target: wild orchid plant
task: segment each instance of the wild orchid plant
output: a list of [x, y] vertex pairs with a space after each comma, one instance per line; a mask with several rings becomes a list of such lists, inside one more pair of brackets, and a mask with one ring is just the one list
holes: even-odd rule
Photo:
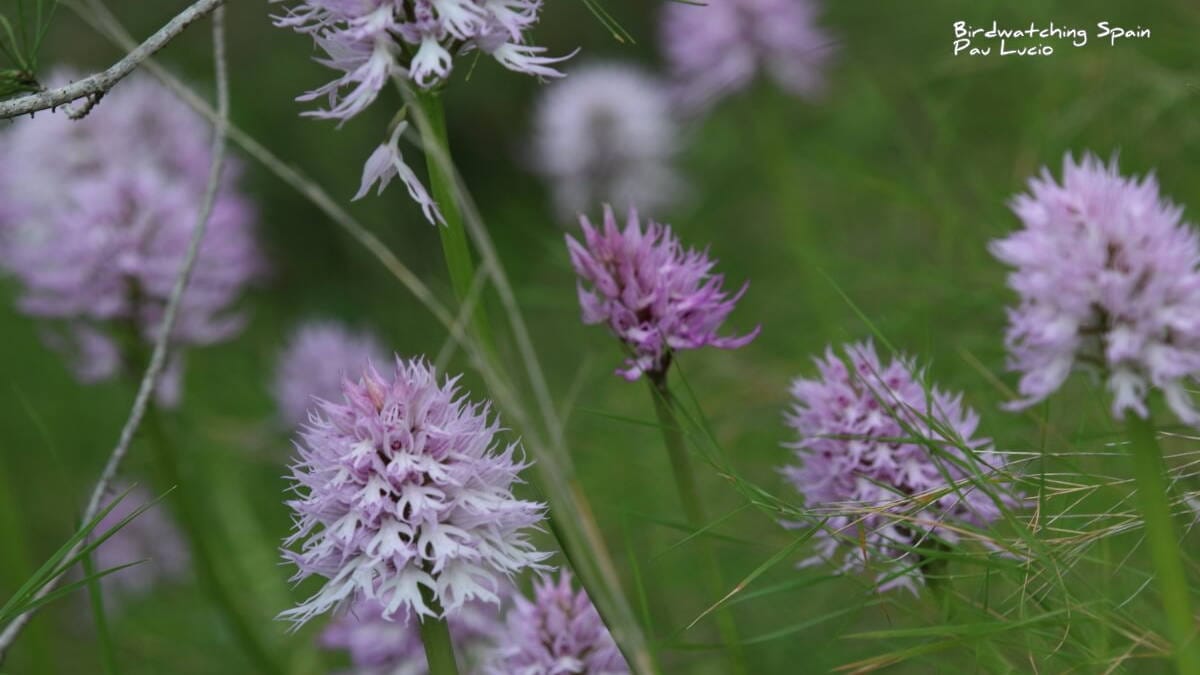
[[[541, 0], [272, 0], [285, 3], [273, 23], [311, 37], [337, 78], [299, 98], [325, 106], [302, 114], [345, 123], [371, 106], [394, 83], [405, 101], [362, 168], [357, 199], [398, 179], [442, 238], [443, 254], [460, 312], [457, 316], [330, 197], [259, 146], [256, 155], [359, 238], [434, 314], [480, 372], [489, 395], [472, 398], [426, 359], [391, 357], [376, 334], [329, 321], [303, 323], [282, 345], [271, 385], [281, 423], [296, 434], [291, 480], [293, 528], [282, 553], [312, 594], [278, 616], [300, 626], [322, 615], [332, 616], [315, 641], [365, 674], [616, 675], [657, 671], [638, 621], [632, 619], [591, 508], [570, 470], [564, 431], [501, 262], [454, 168], [439, 93], [466, 58], [486, 56], [510, 71], [556, 80], [566, 65], [529, 41], [543, 8]], [[254, 234], [255, 210], [246, 196], [237, 161], [221, 172], [229, 105], [221, 73], [215, 128], [157, 82], [126, 72], [107, 84], [96, 76], [31, 93], [22, 106], [77, 104], [0, 130], [0, 154], [36, 158], [37, 162], [0, 162], [0, 267], [18, 283], [18, 308], [43, 324], [45, 339], [85, 382], [130, 374], [154, 349], [167, 368], [160, 381], [152, 364], [142, 382], [164, 408], [181, 401], [184, 350], [235, 338], [246, 322], [238, 300], [269, 268]], [[638, 210], [667, 210], [683, 192], [674, 167], [687, 117], [746, 87], [761, 73], [791, 94], [812, 99], [825, 91], [833, 45], [811, 0], [731, 0], [665, 5], [660, 24], [667, 74], [663, 80], [626, 66], [594, 65], [547, 89], [536, 115], [534, 165], [550, 181], [558, 214], [590, 212], [608, 199], [629, 210], [623, 227], [609, 205], [598, 225], [581, 215], [579, 235], [565, 238], [584, 324], [606, 326], [626, 354], [617, 376], [648, 383], [691, 539], [711, 529], [688, 446], [698, 428], [668, 383], [680, 355], [706, 347], [743, 350], [760, 334], [724, 329], [749, 285], [730, 291], [709, 252], [686, 248], [672, 227], [638, 217]], [[1157, 397], [1185, 425], [1200, 426], [1190, 387], [1200, 375], [1200, 238], [1152, 177], [1130, 179], [1092, 155], [1066, 156], [1060, 181], [1045, 169], [1012, 204], [1022, 228], [991, 245], [1020, 301], [1009, 313], [1007, 347], [1022, 410], [1051, 397], [1076, 369], [1089, 371], [1110, 395], [1111, 416], [1125, 424], [1146, 534], [1170, 632], [1167, 648], [1183, 674], [1200, 673], [1200, 645], [1153, 413]], [[833, 564], [835, 575], [863, 576], [870, 593], [933, 585], [935, 563], [951, 558], [1022, 569], [1021, 593], [1043, 602], [1053, 584], [1034, 561], [1053, 536], [1039, 528], [1047, 487], [1043, 472], [1036, 524], [1017, 528], [1016, 544], [989, 535], [1027, 504], [1011, 457], [982, 435], [979, 416], [960, 395], [932, 385], [916, 359], [859, 341], [815, 359], [817, 375], [794, 380], [787, 419], [795, 463], [781, 470], [804, 504], [777, 498], [730, 467], [717, 467], [750, 505], [805, 533], [731, 589], [708, 542], [701, 539], [708, 610], [715, 613], [731, 671], [749, 673], [743, 639], [727, 605], [760, 574], [814, 538], [816, 551], [800, 565]], [[0, 612], [0, 656], [68, 569], [86, 565], [77, 587], [92, 587], [101, 642], [106, 643], [103, 605], [193, 568], [259, 672], [284, 672], [278, 648], [249, 620], [205, 525], [196, 494], [152, 408], [147, 425], [166, 482], [184, 485], [177, 508], [181, 532], [138, 488], [111, 489], [141, 417], [132, 415], [78, 533]], [[509, 346], [518, 356], [539, 409], [522, 406], [499, 356]], [[410, 112], [419, 128], [430, 188], [401, 157]], [[484, 313], [486, 283], [505, 306], [514, 344], [498, 343]], [[214, 50], [224, 69], [219, 0], [199, 0], [188, 21], [217, 10]], [[548, 472], [537, 487], [548, 496], [523, 497], [523, 477], [535, 466]], [[528, 440], [509, 439], [491, 400]], [[183, 28], [167, 26], [147, 42], [161, 47]], [[541, 530], [558, 537], [564, 556], [554, 560]], [[860, 673], [895, 663], [887, 658], [855, 664]], [[953, 643], [977, 628], [966, 623], [949, 631]], [[966, 540], [984, 541], [988, 555], [974, 555]], [[1076, 603], [1077, 613], [1121, 611]], [[153, 566], [123, 568], [137, 557], [152, 557]], [[1073, 538], [1064, 557], [1086, 557]], [[644, 617], [651, 613], [635, 566]], [[1134, 644], [1155, 646], [1157, 637], [1137, 635]], [[483, 264], [476, 270], [467, 227]]]
[[[584, 324], [605, 324], [630, 355], [616, 374], [631, 382], [644, 377], [648, 383], [671, 463], [675, 482], [690, 527], [701, 528], [707, 521], [668, 385], [668, 370], [677, 352], [709, 346], [733, 350], [749, 344], [759, 334], [759, 327], [739, 337], [719, 336], [718, 331], [748, 287], [748, 282], [733, 296], [723, 289], [724, 276], [711, 273], [716, 264], [703, 252], [685, 249], [669, 227], [650, 221], [644, 231], [635, 210], [630, 209], [624, 229], [620, 228], [611, 207], [605, 206], [603, 225], [595, 228], [585, 216], [581, 216], [582, 243], [567, 234], [566, 243], [578, 280], [578, 296]], [[738, 638], [731, 616], [723, 612], [718, 616], [723, 638], [731, 653], [733, 668], [744, 670], [737, 646]], [[717, 562], [711, 550], [705, 552], [712, 592], [719, 593], [723, 584]]]
[[1200, 426], [1200, 416], [1186, 387], [1200, 377], [1200, 240], [1193, 225], [1183, 220], [1183, 209], [1161, 195], [1155, 177], [1127, 178], [1120, 174], [1115, 159], [1107, 164], [1089, 153], [1078, 160], [1067, 154], [1059, 182], [1045, 169], [1029, 182], [1029, 192], [1013, 199], [1012, 207], [1024, 227], [991, 245], [992, 254], [1014, 268], [1007, 279], [1021, 302], [1009, 312], [1008, 346], [1010, 368], [1020, 374], [1018, 410], [1045, 399], [1059, 388], [1074, 369], [1090, 370], [1103, 382], [1111, 397], [1111, 415], [1125, 423], [1146, 531], [1180, 672], [1200, 672], [1200, 644], [1195, 637], [1195, 622], [1164, 474], [1163, 459], [1149, 405], [1152, 392], [1161, 392], [1170, 410], [1186, 425]]
[[[302, 0], [275, 18], [275, 24], [310, 36], [326, 56], [319, 61], [342, 74], [337, 79], [298, 98], [302, 101], [327, 100], [329, 107], [305, 113], [313, 117], [345, 122], [369, 107], [394, 77], [425, 91], [435, 91], [450, 77], [455, 58], [476, 51], [486, 54], [510, 70], [539, 77], [562, 77], [554, 65], [564, 59], [543, 56], [544, 48], [525, 44], [526, 33], [536, 24], [541, 7], [539, 0], [378, 0], [350, 3], [322, 0]], [[376, 182], [381, 192], [392, 178], [398, 176], [430, 222], [447, 224], [441, 211], [454, 205], [437, 203], [403, 160], [398, 142], [407, 125], [401, 118], [382, 145], [367, 159], [357, 199], [365, 195]]]

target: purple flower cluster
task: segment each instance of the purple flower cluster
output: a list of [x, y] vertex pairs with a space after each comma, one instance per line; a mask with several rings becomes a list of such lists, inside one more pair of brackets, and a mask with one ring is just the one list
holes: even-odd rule
[[673, 2], [665, 3], [661, 23], [662, 42], [668, 66], [682, 104], [691, 109], [702, 109], [722, 97], [746, 88], [760, 71], [765, 71], [780, 87], [797, 96], [812, 98], [823, 92], [825, 83], [824, 70], [833, 50], [832, 40], [816, 23], [818, 8], [813, 0], [722, 0], [701, 5]]
[[1058, 389], [1076, 365], [1092, 366], [1101, 372], [1112, 395], [1112, 414], [1119, 419], [1129, 412], [1146, 417], [1146, 397], [1151, 386], [1161, 390], [1174, 413], [1187, 424], [1200, 426], [1200, 416], [1185, 386], [1200, 375], [1200, 242], [1192, 226], [1182, 221], [1182, 209], [1161, 196], [1154, 176], [1131, 180], [1120, 175], [1115, 159], [1108, 165], [1089, 153], [1077, 163], [1069, 154], [1064, 160], [1061, 184], [1045, 169], [1011, 205], [1024, 227], [991, 245], [993, 255], [1015, 268], [1008, 277], [1009, 286], [1020, 295], [1020, 304], [1009, 312], [1008, 346], [1011, 368], [1021, 374], [1017, 407], [1032, 405]]
[[[133, 563], [144, 562], [105, 576], [100, 581], [108, 605], [117, 605], [122, 597], [144, 594], [161, 582], [179, 579], [187, 574], [190, 564], [190, 556], [179, 531], [166, 513], [162, 504], [158, 504], [137, 516], [93, 551], [93, 562], [96, 573]], [[135, 487], [100, 521], [94, 531], [94, 537], [106, 533], [139, 508], [153, 501], [152, 495], [140, 487]], [[112, 491], [117, 495], [128, 489], [128, 485], [116, 485]]]
[[[922, 579], [916, 569], [919, 557], [909, 549], [923, 545], [931, 535], [951, 544], [960, 538], [955, 529], [963, 524], [982, 526], [995, 520], [1001, 512], [993, 499], [968, 481], [973, 473], [991, 474], [1005, 469], [1006, 457], [992, 450], [990, 440], [974, 437], [980, 417], [962, 403], [961, 396], [925, 386], [913, 362], [902, 356], [884, 365], [869, 342], [845, 347], [846, 363], [831, 348], [817, 363], [819, 378], [796, 380], [792, 387], [794, 406], [786, 421], [799, 435], [791, 446], [800, 465], [784, 467], [783, 472], [803, 496], [807, 507], [828, 520], [818, 536], [819, 556], [808, 563], [835, 559], [841, 551], [840, 571], [876, 569], [881, 590], [900, 586], [915, 590]], [[999, 494], [1008, 494], [999, 478], [991, 483]]]
[[719, 337], [716, 332], [747, 288], [747, 284], [731, 297], [722, 288], [723, 276], [711, 274], [715, 263], [703, 252], [684, 249], [669, 227], [651, 222], [643, 232], [635, 210], [631, 210], [624, 230], [619, 229], [612, 208], [605, 208], [603, 229], [594, 228], [586, 217], [580, 217], [584, 240], [582, 244], [570, 236], [566, 238], [572, 264], [580, 278], [578, 293], [584, 323], [606, 323], [610, 329], [633, 352], [624, 367], [616, 372], [632, 382], [644, 374], [657, 378], [665, 375], [673, 351], [711, 346], [726, 349], [740, 348], [757, 337], [759, 327], [740, 337]]
[[658, 79], [636, 67], [618, 63], [598, 63], [575, 70], [571, 77], [547, 87], [537, 107], [535, 121], [536, 167], [549, 180], [560, 217], [565, 221], [574, 217], [605, 202], [652, 213], [671, 202], [683, 187], [671, 163], [678, 148], [678, 131], [669, 96]]
[[[349, 653], [354, 675], [427, 675], [428, 666], [419, 628], [413, 619], [388, 619], [383, 616], [383, 607], [377, 601], [358, 601], [349, 611], [335, 619], [321, 634], [321, 643], [325, 648], [345, 650]], [[473, 673], [491, 650], [503, 626], [497, 606], [481, 602], [468, 603], [447, 617], [450, 632], [460, 670]]]
[[[488, 404], [471, 403], [458, 394], [455, 378], [439, 384], [432, 368], [424, 360], [397, 360], [388, 378], [369, 366], [358, 380], [343, 383], [344, 402], [322, 402], [303, 429], [292, 474], [299, 497], [287, 503], [296, 512], [296, 532], [284, 542], [287, 548], [301, 542], [299, 551], [287, 550], [285, 556], [298, 566], [297, 581], [317, 574], [328, 581], [304, 603], [280, 615], [300, 623], [352, 600], [376, 600], [382, 607], [381, 616], [439, 617], [474, 599], [497, 603], [501, 580], [527, 568], [539, 569], [547, 554], [535, 550], [527, 536], [544, 516], [544, 505], [515, 498], [510, 490], [527, 464], [515, 458], [516, 442], [499, 451], [495, 435], [501, 429]], [[422, 597], [422, 587], [434, 595], [434, 607]]]
[[483, 670], [489, 675], [624, 675], [630, 672], [625, 660], [585, 591], [574, 592], [569, 574], [564, 570], [558, 582], [547, 577], [534, 587], [533, 601], [517, 595], [515, 607], [509, 612], [506, 629], [502, 634], [495, 652]]
[[279, 356], [275, 373], [273, 390], [281, 417], [286, 424], [295, 426], [307, 419], [309, 409], [319, 401], [336, 399], [341, 393], [342, 383], [346, 377], [361, 373], [370, 364], [385, 364], [388, 359], [385, 351], [375, 336], [368, 333], [358, 333], [335, 321], [311, 321], [300, 326], [290, 338]]
[[[29, 120], [19, 120], [0, 133], [0, 266], [22, 284], [19, 307], [29, 315], [55, 322], [46, 337], [52, 346], [66, 351], [80, 380], [91, 382], [111, 378], [130, 365], [118, 345], [126, 335], [150, 342], [156, 338], [166, 303], [184, 259], [208, 181], [211, 128], [202, 118], [149, 77], [132, 76], [119, 84], [86, 118], [74, 122], [61, 113], [44, 112]], [[237, 188], [239, 166], [234, 163], [226, 169], [189, 286], [183, 296], [171, 341], [172, 357], [159, 392], [160, 403], [171, 405], [177, 400], [182, 369], [180, 347], [224, 341], [241, 330], [245, 318], [232, 308], [247, 283], [262, 271], [264, 265], [252, 233], [255, 212]], [[52, 80], [68, 80], [71, 74], [60, 71]]]

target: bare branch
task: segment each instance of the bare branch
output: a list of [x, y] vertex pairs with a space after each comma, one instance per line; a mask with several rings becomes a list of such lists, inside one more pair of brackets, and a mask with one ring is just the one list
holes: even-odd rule
[[[138, 389], [132, 409], [117, 442], [92, 493], [81, 522], [90, 522], [101, 510], [106, 493], [115, 478], [144, 417], [152, 394], [156, 389], [166, 360], [169, 338], [173, 330], [183, 295], [191, 276], [220, 185], [225, 156], [229, 105], [227, 69], [224, 44], [224, 12], [220, 5], [223, 0], [217, 0], [211, 4], [217, 10], [214, 15], [214, 56], [217, 74], [217, 116], [215, 120], [210, 169], [207, 185], [185, 257], [168, 300], [162, 321], [157, 333], [151, 358]], [[31, 611], [18, 616], [0, 634], [0, 662], [6, 651], [32, 616]], [[53, 592], [61, 575], [37, 591], [35, 598], [40, 599]], [[88, 542], [84, 537], [67, 554], [66, 559], [73, 558]]]
[[47, 90], [6, 101], [0, 101], [0, 120], [52, 108], [86, 97], [89, 102], [80, 110], [89, 111], [98, 102], [101, 96], [134, 70], [143, 62], [180, 34], [192, 23], [202, 18], [224, 4], [225, 0], [198, 0], [175, 17], [122, 59], [104, 71], [56, 89]]

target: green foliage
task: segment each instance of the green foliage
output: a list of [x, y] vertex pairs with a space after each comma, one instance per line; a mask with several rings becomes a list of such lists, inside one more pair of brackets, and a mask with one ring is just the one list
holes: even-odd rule
[[0, 67], [0, 98], [37, 91], [42, 87], [37, 79], [39, 52], [58, 5], [58, 0], [4, 0], [0, 7]]
[[[831, 88], [824, 102], [802, 103], [761, 85], [690, 124], [681, 164], [693, 189], [692, 202], [664, 215], [688, 244], [708, 245], [730, 281], [753, 280], [730, 329], [764, 323], [763, 335], [747, 349], [683, 354], [672, 390], [709, 519], [701, 528], [681, 522], [658, 427], [643, 390], [609, 375], [622, 356], [603, 329], [579, 326], [574, 281], [544, 193], [519, 160], [538, 87], [481, 61], [468, 86], [448, 86], [444, 99], [455, 160], [483, 212], [527, 320], [583, 491], [590, 497], [632, 606], [663, 673], [712, 673], [721, 647], [710, 608], [726, 608], [736, 619], [751, 672], [1163, 673], [1170, 668], [1167, 631], [1125, 447], [1095, 384], [1076, 376], [1051, 404], [1014, 415], [998, 408], [1012, 397], [1003, 351], [1004, 270], [987, 253], [987, 243], [1016, 225], [1005, 203], [1041, 165], [1056, 166], [1064, 150], [1117, 151], [1128, 172], [1156, 170], [1165, 189], [1197, 219], [1200, 128], [1194, 79], [1200, 18], [1190, 0], [1129, 3], [933, 0], [922, 4], [825, 2], [825, 23], [840, 37]], [[1003, 505], [1001, 522], [987, 530], [965, 528], [960, 547], [924, 551], [933, 583], [920, 595], [873, 592], [871, 575], [838, 576], [830, 566], [795, 567], [812, 553], [803, 539], [822, 523], [776, 472], [789, 459], [782, 417], [790, 378], [813, 372], [808, 358], [830, 343], [867, 337], [930, 362], [930, 379], [961, 391], [982, 417], [981, 430], [1009, 455], [1021, 503]], [[496, 395], [460, 350], [447, 350], [446, 331], [378, 262], [273, 174], [253, 164], [247, 170], [275, 267], [271, 284], [249, 301], [254, 320], [239, 341], [189, 353], [186, 400], [179, 431], [182, 480], [200, 481], [196, 519], [217, 544], [230, 578], [245, 579], [245, 603], [278, 653], [295, 653], [291, 672], [329, 672], [313, 655], [319, 624], [288, 635], [270, 617], [311, 589], [289, 589], [273, 550], [290, 527], [282, 500], [288, 435], [274, 425], [267, 383], [279, 341], [300, 318], [331, 315], [372, 325], [403, 355], [452, 353], [448, 365], [477, 396]], [[130, 400], [120, 386], [81, 387], [40, 340], [33, 323], [12, 309], [12, 286], [3, 286], [1, 372], [19, 384], [57, 438], [63, 473], [10, 388], [0, 388], [0, 407], [12, 493], [37, 560], [61, 546], [65, 495], [85, 495]], [[342, 204], [354, 193], [360, 168], [396, 109], [383, 104], [340, 128], [299, 118], [294, 95], [328, 81], [329, 71], [310, 63], [311, 44], [267, 25], [259, 3], [230, 5], [235, 119], [248, 133], [309, 174]], [[139, 601], [108, 621], [126, 673], [253, 673], [198, 586], [183, 584]], [[1091, 45], [1039, 59], [952, 58], [949, 47], [955, 19], [1088, 23], [1119, 16], [1155, 29], [1149, 42], [1123, 46]], [[605, 0], [601, 8], [635, 39], [619, 43], [584, 3], [549, 3], [536, 37], [556, 54], [584, 45], [579, 61], [608, 55], [654, 65], [654, 2]], [[452, 296], [433, 230], [397, 188], [347, 207], [444, 299]], [[1177, 524], [1192, 522], [1187, 497], [1196, 498], [1200, 445], [1190, 432], [1169, 428], [1162, 441]], [[45, 46], [57, 59], [102, 68], [100, 40], [81, 28], [63, 28]], [[52, 632], [61, 672], [95, 672], [102, 661], [95, 645], [67, 643], [66, 631]], [[211, 70], [204, 36], [184, 35], [198, 47], [163, 52], [172, 70], [205, 82]], [[169, 12], [130, 0], [112, 4], [136, 34], [147, 34]], [[707, 591], [700, 542], [715, 548], [727, 586], [719, 596]], [[970, 477], [955, 489], [995, 490], [967, 451], [965, 460], [938, 456]], [[1197, 596], [1197, 533], [1180, 534], [1188, 593]], [[9, 672], [35, 672], [30, 641], [15, 647]], [[538, 426], [539, 408], [527, 406], [528, 418], [504, 415], [515, 436]], [[61, 601], [37, 619], [58, 628], [74, 620]], [[489, 288], [494, 332], [507, 337], [508, 322]], [[498, 337], [498, 358], [518, 364], [516, 344]], [[513, 365], [505, 380], [519, 396], [530, 387]], [[147, 453], [134, 452], [129, 471], [146, 473]]]
[[[98, 536], [91, 537], [92, 533], [102, 520], [126, 497], [133, 486], [118, 495], [94, 517], [82, 526], [47, 559], [33, 574], [0, 608], [0, 626], [6, 626], [17, 617], [84, 588], [97, 579], [140, 563], [136, 561], [123, 565], [87, 575], [81, 580], [59, 585], [53, 590], [41, 595], [44, 588], [58, 580], [131, 521], [157, 503], [158, 499], [138, 507], [115, 525]], [[79, 548], [74, 548], [86, 538], [87, 542]]]

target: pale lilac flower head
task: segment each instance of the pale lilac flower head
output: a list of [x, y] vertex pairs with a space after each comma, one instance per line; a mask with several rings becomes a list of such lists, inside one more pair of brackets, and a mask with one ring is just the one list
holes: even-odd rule
[[[310, 35], [325, 56], [317, 61], [340, 73], [335, 80], [298, 98], [303, 101], [324, 100], [329, 107], [304, 114], [318, 118], [346, 120], [365, 110], [394, 76], [404, 79], [421, 89], [433, 89], [449, 79], [455, 57], [479, 50], [507, 69], [544, 78], [562, 77], [554, 65], [568, 57], [546, 57], [545, 48], [528, 45], [526, 38], [540, 14], [541, 0], [296, 0], [283, 14], [274, 18], [276, 25]], [[400, 157], [398, 139], [405, 125], [397, 125], [388, 142], [380, 146], [367, 161], [358, 198], [366, 194], [373, 183], [379, 182], [381, 191], [391, 177], [398, 175], [432, 224], [442, 220], [435, 204], [417, 178]]]
[[275, 25], [310, 35], [327, 57], [318, 61], [342, 74], [327, 85], [301, 96], [299, 100], [326, 99], [330, 108], [306, 113], [318, 118], [349, 119], [366, 108], [393, 76], [401, 77], [424, 89], [432, 89], [449, 78], [455, 56], [479, 50], [510, 70], [544, 78], [562, 77], [554, 64], [565, 59], [544, 56], [545, 48], [527, 45], [527, 34], [537, 22], [542, 0], [296, 0], [282, 15], [274, 17]]
[[[161, 583], [178, 580], [187, 575], [190, 565], [190, 556], [182, 537], [162, 503], [158, 503], [134, 518], [93, 551], [93, 566], [97, 573], [134, 563], [140, 563], [102, 577], [100, 584], [107, 604], [116, 606], [123, 598], [145, 594]], [[93, 531], [93, 538], [102, 536], [138, 509], [153, 501], [153, 496], [143, 488], [134, 487], [99, 523]], [[114, 496], [129, 490], [129, 485], [117, 485], [113, 490]]]
[[[799, 436], [790, 446], [800, 464], [782, 469], [816, 517], [829, 518], [817, 536], [819, 555], [805, 564], [828, 560], [837, 563], [842, 571], [876, 571], [881, 590], [899, 586], [915, 590], [922, 581], [917, 554], [904, 548], [931, 544], [930, 536], [951, 544], [959, 541], [962, 525], [985, 526], [1001, 515], [996, 502], [968, 480], [976, 474], [986, 475], [1004, 470], [1006, 458], [992, 449], [990, 440], [975, 437], [980, 417], [962, 403], [961, 396], [924, 385], [913, 361], [902, 356], [883, 364], [870, 342], [847, 345], [844, 362], [830, 347], [822, 359], [816, 359], [818, 377], [797, 379], [792, 386], [794, 405], [786, 420]], [[989, 483], [1006, 503], [1014, 498], [1001, 479]]]
[[834, 48], [832, 38], [817, 25], [818, 8], [814, 0], [715, 0], [701, 5], [676, 2], [664, 3], [661, 25], [661, 38], [669, 72], [675, 84], [680, 102], [689, 109], [702, 109], [718, 99], [746, 88], [761, 71], [779, 86], [794, 95], [810, 99], [819, 96], [825, 88], [825, 68]]
[[364, 332], [357, 332], [336, 321], [311, 321], [299, 327], [289, 339], [278, 359], [275, 374], [273, 391], [281, 417], [288, 425], [297, 425], [307, 419], [309, 410], [319, 401], [336, 399], [340, 396], [344, 378], [362, 373], [369, 364], [385, 365], [389, 360], [385, 351], [374, 335]]
[[[395, 617], [388, 619], [383, 617], [383, 607], [376, 601], [359, 601], [325, 628], [321, 635], [321, 644], [328, 649], [348, 651], [354, 675], [427, 675], [428, 666], [418, 624], [411, 618]], [[459, 667], [463, 672], [473, 672], [492, 649], [503, 627], [498, 606], [474, 600], [448, 616], [447, 620]]]
[[731, 297], [722, 287], [724, 276], [711, 274], [715, 263], [705, 252], [685, 249], [669, 227], [651, 221], [643, 232], [636, 211], [631, 209], [625, 229], [621, 231], [611, 208], [605, 207], [603, 228], [594, 228], [586, 217], [581, 217], [583, 244], [568, 235], [566, 239], [572, 264], [580, 279], [577, 290], [585, 324], [605, 323], [632, 353], [623, 368], [616, 372], [632, 382], [644, 374], [656, 379], [665, 375], [673, 352], [709, 346], [726, 349], [742, 348], [757, 336], [759, 328], [739, 337], [720, 337], [716, 333], [745, 291], [748, 283]]
[[1009, 286], [1019, 294], [1020, 304], [1009, 311], [1007, 342], [1011, 368], [1021, 374], [1019, 391], [1023, 398], [1013, 407], [1024, 407], [1044, 399], [1059, 388], [1076, 364], [1099, 369], [1112, 395], [1112, 414], [1119, 419], [1128, 413], [1147, 416], [1146, 398], [1151, 387], [1162, 390], [1171, 409], [1185, 424], [1200, 425], [1200, 415], [1186, 389], [1200, 374], [1200, 243], [1192, 225], [1182, 220], [1182, 208], [1162, 197], [1153, 175], [1134, 180], [1120, 176], [1115, 159], [1107, 165], [1090, 153], [1077, 163], [1069, 154], [1065, 159], [1061, 184], [1046, 170], [1030, 181], [1028, 193], [1018, 196], [1011, 205], [1024, 227], [990, 246], [993, 255], [1016, 268], [1008, 275]]
[[[31, 119], [19, 119], [0, 134], [0, 266], [20, 283], [19, 306], [25, 313], [47, 321], [47, 338], [53, 347], [66, 351], [80, 379], [91, 382], [111, 378], [130, 365], [118, 345], [130, 333], [150, 344], [155, 338], [168, 298], [186, 254], [208, 181], [212, 130], [206, 121], [150, 77], [133, 76], [118, 84], [86, 118], [73, 122], [62, 112], [43, 111]], [[255, 216], [248, 199], [238, 190], [239, 164], [228, 162], [188, 288], [184, 294], [171, 340], [172, 356], [159, 400], [168, 404], [178, 395], [182, 347], [228, 340], [242, 329], [245, 317], [234, 306], [245, 287], [264, 267], [252, 230]], [[67, 81], [71, 74], [60, 71], [52, 80]]]
[[[292, 473], [298, 497], [287, 503], [295, 512], [296, 532], [286, 540], [287, 558], [298, 566], [297, 580], [317, 575], [327, 580], [304, 604], [280, 614], [299, 623], [350, 601], [376, 600], [384, 618], [436, 617], [455, 612], [470, 600], [498, 603], [502, 581], [527, 568], [539, 569], [547, 554], [535, 550], [527, 535], [544, 517], [544, 505], [514, 498], [512, 488], [527, 464], [517, 458], [518, 443], [500, 448], [496, 436], [501, 429], [488, 404], [471, 403], [457, 391], [456, 378], [442, 381], [425, 361], [396, 359], [394, 367], [381, 372], [370, 366], [357, 379], [344, 382], [342, 403], [322, 402], [301, 432]], [[422, 586], [437, 600], [433, 607], [422, 598]]]
[[517, 595], [515, 607], [508, 614], [507, 627], [500, 640], [498, 648], [483, 671], [489, 675], [625, 675], [630, 672], [625, 660], [600, 616], [584, 590], [574, 592], [569, 574], [564, 569], [558, 582], [549, 577], [534, 585], [534, 598], [530, 600]]
[[671, 163], [678, 148], [678, 132], [669, 97], [657, 78], [634, 66], [617, 63], [599, 63], [573, 71], [571, 77], [547, 87], [537, 107], [535, 119], [535, 167], [549, 180], [560, 217], [566, 220], [607, 202], [622, 208], [634, 207], [651, 214], [670, 203], [681, 192], [682, 182]]

